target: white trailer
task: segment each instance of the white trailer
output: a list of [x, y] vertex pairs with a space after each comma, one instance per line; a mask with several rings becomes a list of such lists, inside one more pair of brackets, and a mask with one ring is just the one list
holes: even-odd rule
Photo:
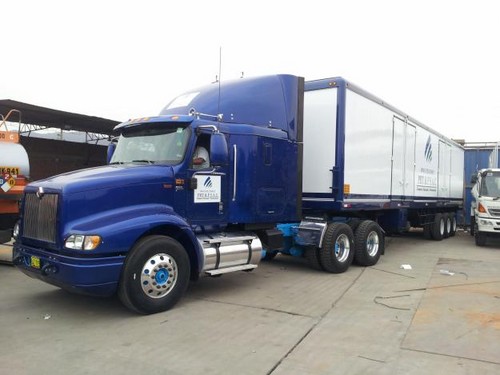
[[382, 100], [341, 77], [306, 82], [304, 102], [303, 210], [312, 215], [328, 208], [332, 216], [376, 220], [386, 232], [401, 232], [411, 227], [423, 227], [426, 236], [439, 240], [455, 234], [457, 221], [456, 214], [463, 204], [464, 149], [458, 144], [435, 131]]

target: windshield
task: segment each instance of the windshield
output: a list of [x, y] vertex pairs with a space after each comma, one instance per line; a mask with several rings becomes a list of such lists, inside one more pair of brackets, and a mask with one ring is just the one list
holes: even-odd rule
[[136, 128], [127, 129], [120, 135], [116, 149], [110, 161], [110, 164], [118, 164], [136, 162], [155, 164], [153, 163], [174, 165], [180, 163], [184, 158], [186, 148], [190, 135], [190, 128], [177, 126], [173, 127], [168, 127], [164, 124], [155, 124], [154, 126], [150, 125], [141, 126]]
[[483, 177], [481, 182], [480, 195], [484, 196], [493, 197], [500, 197], [500, 172], [487, 172]]

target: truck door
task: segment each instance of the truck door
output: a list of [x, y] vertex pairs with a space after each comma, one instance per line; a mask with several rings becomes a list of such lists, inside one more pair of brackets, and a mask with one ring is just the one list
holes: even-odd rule
[[[191, 224], [203, 226], [221, 224], [226, 222], [227, 218], [227, 196], [228, 192], [227, 185], [227, 171], [225, 167], [214, 168], [209, 161], [203, 165], [191, 164], [191, 168], [187, 172], [192, 185], [187, 195], [186, 216]], [[196, 149], [196, 147], [202, 145], [210, 155], [209, 147], [210, 143], [209, 136], [205, 134], [200, 136], [197, 142], [193, 155], [195, 157], [199, 155]]]
[[414, 196], [415, 164], [416, 132], [416, 127], [410, 124], [398, 117], [393, 116], [393, 132], [392, 155], [391, 191], [391, 195], [405, 200], [406, 196]]

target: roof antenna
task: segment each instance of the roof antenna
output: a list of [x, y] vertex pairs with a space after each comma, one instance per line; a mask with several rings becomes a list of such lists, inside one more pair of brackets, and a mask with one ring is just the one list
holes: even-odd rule
[[222, 62], [221, 64], [222, 56], [222, 48], [220, 45], [219, 52], [219, 66], [218, 85], [218, 100], [217, 117], [218, 121], [222, 121], [222, 116], [223, 116], [220, 112], [220, 107], [221, 87], [221, 68]]

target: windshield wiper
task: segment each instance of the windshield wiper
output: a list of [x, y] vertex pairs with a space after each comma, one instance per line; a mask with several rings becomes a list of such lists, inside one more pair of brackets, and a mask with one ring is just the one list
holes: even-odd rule
[[500, 198], [500, 197], [496, 197], [491, 200], [499, 200]]
[[109, 165], [111, 165], [124, 164], [124, 162], [120, 161], [117, 161], [109, 163]]

